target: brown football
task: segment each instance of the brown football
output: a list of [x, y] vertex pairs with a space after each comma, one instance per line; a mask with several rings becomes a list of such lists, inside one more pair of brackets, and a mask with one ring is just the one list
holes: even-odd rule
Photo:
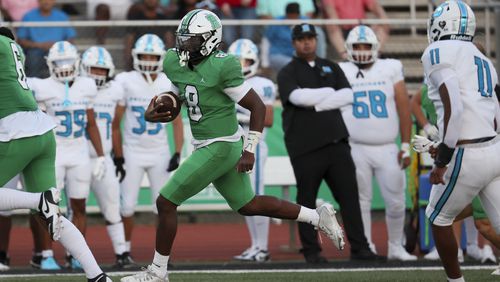
[[155, 106], [159, 105], [157, 104], [162, 104], [157, 110], [157, 112], [162, 113], [167, 112], [171, 112], [172, 116], [172, 120], [176, 118], [179, 113], [181, 108], [181, 102], [178, 96], [172, 92], [164, 92], [166, 93], [159, 94], [155, 101]]

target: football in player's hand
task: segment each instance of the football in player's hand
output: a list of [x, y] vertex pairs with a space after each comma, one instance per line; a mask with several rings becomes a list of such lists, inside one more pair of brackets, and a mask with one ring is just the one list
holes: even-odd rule
[[179, 113], [181, 108], [181, 102], [178, 96], [172, 92], [164, 92], [166, 93], [159, 94], [155, 101], [155, 107], [159, 105], [161, 106], [157, 109], [157, 113], [161, 113], [170, 112], [172, 116], [172, 120], [176, 118]]

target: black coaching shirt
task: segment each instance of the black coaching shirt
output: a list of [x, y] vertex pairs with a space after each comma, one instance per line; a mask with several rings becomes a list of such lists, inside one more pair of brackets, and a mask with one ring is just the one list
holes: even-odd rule
[[290, 158], [294, 158], [323, 147], [329, 144], [336, 143], [347, 139], [348, 132], [339, 109], [319, 112], [317, 113], [314, 108], [308, 108], [296, 106], [289, 101], [290, 94], [293, 90], [301, 88], [314, 88], [331, 87], [337, 90], [344, 88], [350, 88], [350, 84], [338, 64], [325, 59], [319, 58], [315, 58], [315, 66], [311, 67], [307, 61], [300, 58], [294, 57], [292, 61], [281, 70], [278, 75], [278, 84], [279, 92], [283, 106], [283, 126], [285, 142]]

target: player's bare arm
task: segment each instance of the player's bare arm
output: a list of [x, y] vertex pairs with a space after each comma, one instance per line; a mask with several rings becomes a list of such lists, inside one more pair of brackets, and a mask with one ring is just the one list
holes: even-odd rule
[[115, 109], [115, 115], [112, 122], [112, 142], [113, 160], [116, 168], [115, 170], [116, 176], [118, 176], [121, 183], [125, 177], [126, 173], [125, 169], [124, 169], [123, 165], [125, 161], [123, 155], [122, 138], [120, 126], [121, 121], [126, 108], [125, 106], [117, 105]]
[[400, 164], [403, 169], [410, 165], [409, 142], [410, 144], [411, 127], [412, 123], [411, 118], [410, 103], [405, 83], [403, 80], [398, 82], [394, 86], [395, 94], [396, 108], [398, 113], [400, 130], [401, 142], [402, 143], [400, 152], [398, 154], [398, 160]]
[[274, 109], [273, 105], [265, 105], [266, 109], [265, 111], [265, 115], [264, 126], [267, 127], [272, 127], [274, 120]]
[[93, 109], [88, 109], [86, 110], [87, 118], [87, 125], [86, 130], [89, 136], [89, 138], [96, 152], [97, 156], [101, 157], [104, 156], [102, 144], [100, 135], [95, 118]]
[[180, 163], [180, 155], [182, 150], [182, 146], [184, 141], [184, 130], [183, 126], [182, 117], [183, 116], [179, 115], [172, 122], [173, 126], [174, 138], [175, 148], [175, 152], [171, 157], [167, 171], [169, 172], [174, 170], [177, 169]]
[[[247, 93], [238, 103], [238, 104], [247, 109], [251, 112], [250, 116], [250, 120], [248, 141], [249, 141], [237, 165], [237, 172], [248, 172], [252, 170], [255, 162], [255, 157], [254, 155], [255, 147], [257, 144], [264, 127], [265, 116], [266, 112], [266, 108], [264, 104], [256, 92], [251, 88]], [[259, 136], [255, 136], [257, 140], [253, 145], [251, 139], [253, 134], [257, 134]]]

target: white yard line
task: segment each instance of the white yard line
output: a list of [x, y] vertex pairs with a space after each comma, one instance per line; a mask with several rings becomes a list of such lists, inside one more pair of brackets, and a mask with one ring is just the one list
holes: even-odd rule
[[[257, 273], [320, 273], [325, 272], [329, 273], [342, 272], [359, 272], [382, 271], [413, 271], [417, 270], [426, 271], [440, 271], [444, 269], [441, 267], [434, 266], [430, 267], [399, 267], [365, 268], [336, 268], [314, 269], [264, 269], [258, 270], [254, 269], [238, 270], [177, 270], [169, 271], [169, 273], [176, 274], [208, 274], [212, 273], [223, 274], [234, 274]], [[38, 274], [0, 274], [0, 280], [8, 278], [22, 278], [37, 277], [60, 276], [83, 276], [83, 273], [40, 273]], [[461, 266], [461, 270], [493, 270], [498, 266], [492, 265], [487, 266]], [[108, 276], [123, 276], [138, 273], [131, 271], [124, 272], [108, 272]]]

